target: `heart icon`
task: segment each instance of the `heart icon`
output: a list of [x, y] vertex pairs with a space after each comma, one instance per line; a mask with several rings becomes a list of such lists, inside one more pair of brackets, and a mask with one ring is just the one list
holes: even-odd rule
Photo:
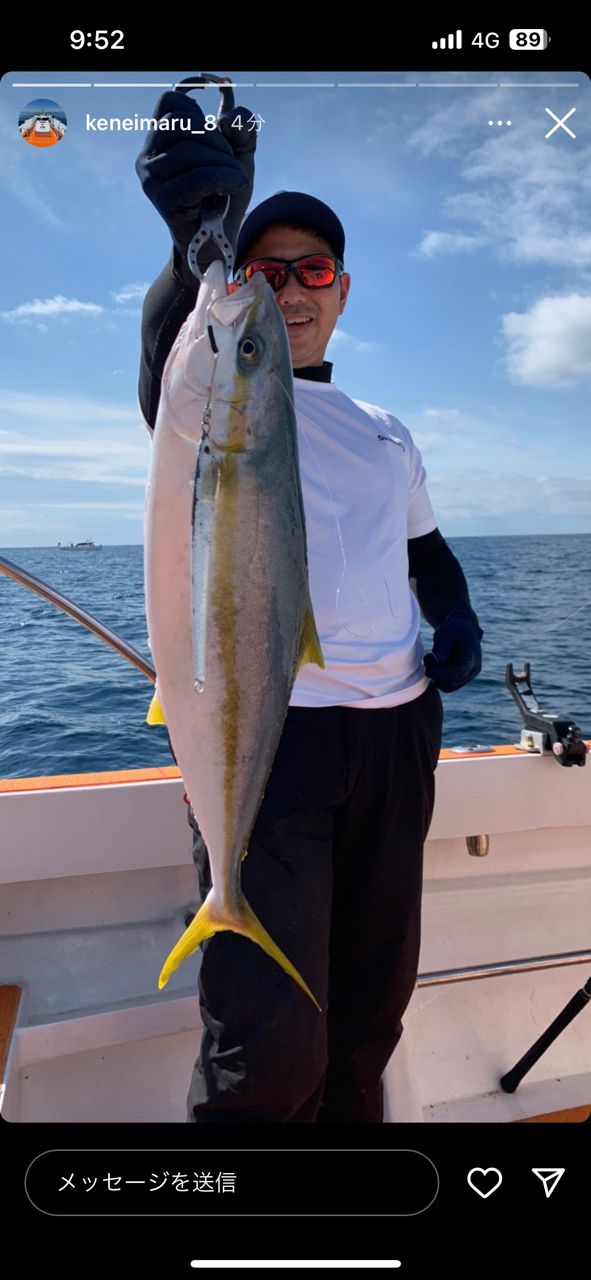
[[[497, 1190], [501, 1184], [502, 1180], [501, 1171], [493, 1167], [485, 1169], [477, 1167], [470, 1170], [467, 1179], [469, 1185], [478, 1195], [485, 1199]], [[494, 1175], [493, 1180], [493, 1184], [489, 1185], [491, 1181], [490, 1175]], [[489, 1189], [484, 1189], [487, 1185]]]

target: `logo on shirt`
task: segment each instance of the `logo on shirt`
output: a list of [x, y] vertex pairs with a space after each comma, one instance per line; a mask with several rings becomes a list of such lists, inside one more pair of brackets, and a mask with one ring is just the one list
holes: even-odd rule
[[378, 434], [377, 438], [381, 441], [385, 441], [388, 440], [397, 445], [405, 452], [405, 447], [402, 441], [398, 438], [390, 434]]

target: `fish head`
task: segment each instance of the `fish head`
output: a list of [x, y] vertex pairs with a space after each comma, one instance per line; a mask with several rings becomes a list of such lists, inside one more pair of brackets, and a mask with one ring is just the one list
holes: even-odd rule
[[261, 272], [256, 272], [246, 285], [213, 301], [208, 308], [208, 333], [215, 360], [209, 428], [211, 442], [217, 449], [237, 453], [250, 451], [267, 440], [276, 428], [279, 420], [277, 411], [293, 398], [290, 349], [286, 329], [271, 288]]

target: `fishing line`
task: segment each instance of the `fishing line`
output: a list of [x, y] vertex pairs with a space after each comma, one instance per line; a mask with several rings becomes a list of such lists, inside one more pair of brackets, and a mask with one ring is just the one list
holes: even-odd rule
[[369, 602], [365, 593], [347, 562], [342, 531], [333, 494], [326, 476], [317, 456], [316, 452], [304, 425], [303, 415], [298, 415], [294, 400], [278, 375], [274, 373], [273, 375], [280, 385], [293, 409], [300, 427], [326, 489], [331, 504], [333, 517], [335, 522], [342, 561], [342, 575], [336, 592], [335, 607], [338, 620], [346, 631], [357, 638], [366, 639], [375, 632], [375, 623], [370, 623], [370, 630], [356, 631], [349, 626], [342, 616], [340, 610], [340, 595], [348, 572], [366, 606]]
[[590, 606], [591, 604], [591, 599], [589, 599], [570, 613], [558, 623], [551, 627], [544, 628], [544, 633], [547, 634], [562, 628], [565, 624], [570, 622], [573, 617], [582, 610]]

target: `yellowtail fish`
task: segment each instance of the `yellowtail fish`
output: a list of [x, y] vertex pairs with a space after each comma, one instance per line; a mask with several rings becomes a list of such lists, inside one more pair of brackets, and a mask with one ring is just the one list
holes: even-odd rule
[[145, 531], [145, 579], [148, 629], [157, 677], [157, 692], [184, 784], [209, 854], [213, 889], [164, 964], [158, 984], [161, 989], [181, 962], [217, 931], [232, 930], [258, 943], [318, 1004], [306, 983], [257, 918], [241, 891], [240, 870], [280, 739], [297, 670], [308, 661], [324, 666], [309, 593], [305, 523], [300, 481], [290, 352], [285, 326], [271, 289], [260, 272], [236, 292], [228, 292], [221, 262], [209, 266], [194, 309], [181, 330], [165, 365], [147, 489]]

